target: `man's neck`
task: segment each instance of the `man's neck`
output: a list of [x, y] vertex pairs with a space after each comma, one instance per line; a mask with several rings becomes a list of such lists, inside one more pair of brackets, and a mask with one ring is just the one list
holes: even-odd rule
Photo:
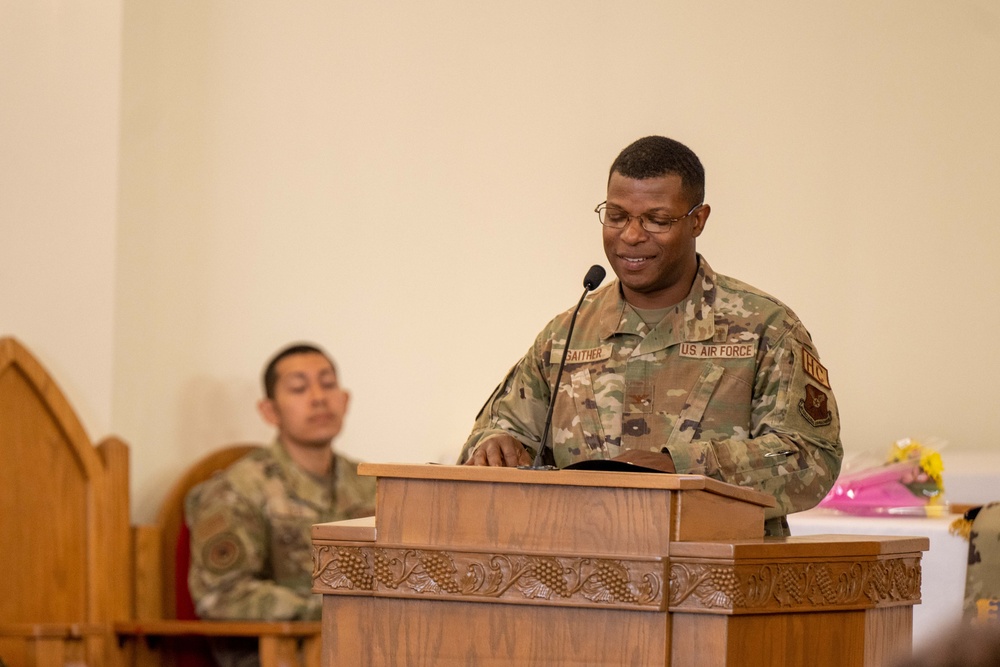
[[332, 441], [327, 446], [307, 445], [289, 442], [279, 436], [279, 441], [294, 463], [308, 473], [317, 477], [326, 477], [332, 472], [334, 457]]

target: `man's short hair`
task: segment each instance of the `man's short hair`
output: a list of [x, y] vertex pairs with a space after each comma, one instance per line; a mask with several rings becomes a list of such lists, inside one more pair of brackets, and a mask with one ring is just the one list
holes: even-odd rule
[[275, 394], [275, 387], [278, 379], [277, 366], [280, 361], [290, 356], [301, 354], [320, 354], [329, 362], [332, 368], [336, 371], [336, 367], [332, 359], [323, 349], [316, 345], [309, 343], [295, 343], [282, 349], [274, 355], [266, 365], [262, 378], [265, 396], [269, 399], [273, 399]]
[[695, 206], [703, 203], [705, 195], [705, 176], [703, 166], [696, 154], [680, 142], [661, 136], [647, 136], [632, 143], [621, 152], [610, 167], [608, 180], [616, 172], [627, 178], [639, 180], [664, 176], [673, 173], [680, 177], [684, 193], [688, 196], [690, 205]]

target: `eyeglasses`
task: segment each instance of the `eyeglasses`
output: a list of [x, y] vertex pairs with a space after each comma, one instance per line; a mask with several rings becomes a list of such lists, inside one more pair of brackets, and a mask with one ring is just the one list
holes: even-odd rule
[[632, 216], [618, 206], [610, 205], [605, 200], [594, 209], [598, 215], [600, 223], [605, 226], [616, 229], [622, 229], [627, 226], [630, 220], [634, 218], [639, 220], [641, 227], [649, 233], [663, 233], [669, 231], [673, 224], [690, 216], [704, 204], [698, 204], [693, 207], [685, 214], [679, 217], [671, 217], [652, 211], [636, 216]]

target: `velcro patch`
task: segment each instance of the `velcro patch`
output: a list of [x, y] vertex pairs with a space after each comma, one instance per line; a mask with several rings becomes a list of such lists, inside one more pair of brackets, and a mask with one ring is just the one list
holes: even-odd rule
[[[571, 350], [567, 353], [566, 363], [571, 364], [587, 363], [606, 360], [611, 358], [613, 347], [610, 343], [596, 348]], [[557, 350], [552, 352], [552, 363], [557, 363], [561, 360], [562, 350]]]
[[805, 389], [806, 395], [804, 399], [800, 399], [798, 406], [800, 412], [805, 419], [814, 427], [826, 426], [832, 422], [832, 415], [829, 409], [827, 395], [820, 389], [810, 384], [806, 384]]
[[805, 373], [827, 389], [831, 388], [829, 382], [828, 371], [816, 358], [803, 348], [802, 351], [803, 369]]
[[754, 357], [756, 352], [756, 343], [722, 344], [682, 343], [680, 347], [680, 356], [688, 358], [712, 358], [735, 359], [750, 359]]
[[224, 573], [242, 564], [245, 559], [244, 549], [238, 537], [234, 533], [226, 532], [218, 535], [209, 540], [203, 547], [202, 556], [206, 568], [215, 573]]

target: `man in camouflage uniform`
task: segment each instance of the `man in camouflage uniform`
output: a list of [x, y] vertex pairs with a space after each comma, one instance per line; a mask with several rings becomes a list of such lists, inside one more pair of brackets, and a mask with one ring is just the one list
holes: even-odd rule
[[975, 511], [975, 515], [972, 519], [964, 605], [964, 617], [971, 622], [992, 625], [1000, 632], [1000, 502], [987, 504]]
[[[186, 514], [191, 536], [191, 561], [189, 586], [199, 617], [207, 619], [319, 620], [321, 596], [312, 594], [311, 525], [318, 523], [374, 515], [375, 478], [358, 477], [356, 463], [334, 452], [332, 445], [343, 424], [349, 396], [339, 385], [335, 368], [327, 354], [313, 345], [296, 345], [280, 351], [267, 366], [263, 380], [265, 396], [257, 406], [265, 420], [278, 429], [273, 445], [254, 451], [214, 477], [192, 489], [186, 500]], [[231, 646], [215, 655], [224, 664], [253, 664], [256, 651]]]
[[586, 297], [577, 319], [569, 352], [564, 350], [572, 309], [552, 320], [487, 401], [458, 460], [471, 465], [528, 465], [537, 451], [560, 359], [568, 354], [553, 414], [550, 442], [558, 468], [587, 459], [656, 459], [659, 470], [700, 474], [774, 495], [779, 507], [767, 511], [766, 534], [787, 535], [786, 514], [812, 507], [824, 497], [838, 475], [842, 457], [838, 412], [828, 376], [808, 333], [793, 312], [774, 298], [737, 280], [715, 273], [694, 247], [711, 211], [704, 202], [704, 171], [696, 155], [681, 143], [661, 137], [645, 137], [624, 150], [610, 168], [607, 201], [598, 207], [606, 254], [618, 280]]

